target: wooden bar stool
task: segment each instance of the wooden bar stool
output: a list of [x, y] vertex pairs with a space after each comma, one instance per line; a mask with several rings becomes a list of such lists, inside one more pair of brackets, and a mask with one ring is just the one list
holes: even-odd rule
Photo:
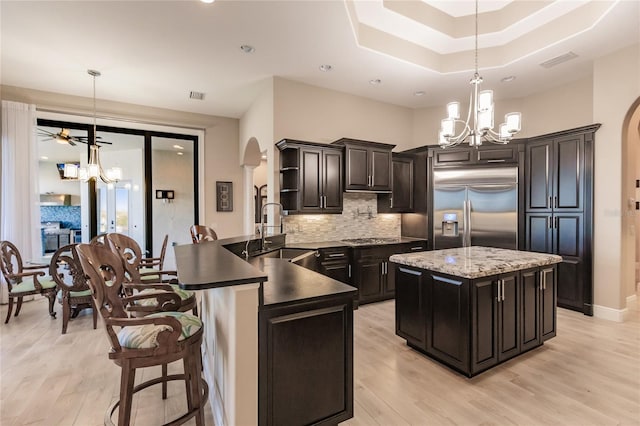
[[[105, 425], [113, 424], [111, 420], [114, 411], [118, 408], [118, 426], [129, 425], [130, 421], [133, 394], [152, 385], [173, 380], [185, 380], [188, 412], [166, 425], [176, 425], [181, 424], [195, 417], [196, 425], [204, 425], [204, 408], [208, 395], [208, 386], [201, 376], [202, 367], [200, 349], [203, 337], [203, 323], [197, 316], [170, 310], [180, 305], [180, 297], [174, 292], [164, 292], [149, 294], [135, 294], [131, 296], [121, 296], [123, 287], [136, 286], [125, 282], [125, 271], [120, 257], [105, 246], [82, 244], [77, 247], [78, 256], [84, 272], [88, 278], [95, 304], [102, 315], [111, 346], [108, 356], [121, 368], [120, 399], [112, 404], [105, 414]], [[179, 360], [183, 361], [184, 373], [159, 377], [134, 386], [136, 369], [166, 364]], [[163, 311], [140, 318], [129, 318], [127, 307], [135, 301], [154, 297]]]

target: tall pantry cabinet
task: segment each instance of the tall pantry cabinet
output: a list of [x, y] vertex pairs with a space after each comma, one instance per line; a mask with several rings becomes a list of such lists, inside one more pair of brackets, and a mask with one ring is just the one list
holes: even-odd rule
[[557, 300], [558, 306], [582, 312], [587, 315], [593, 315], [592, 239], [593, 231], [593, 191], [594, 133], [601, 125], [596, 124], [579, 128], [528, 139], [526, 145], [525, 190], [525, 204], [526, 250], [556, 254], [563, 256], [563, 262], [558, 265], [558, 277]]

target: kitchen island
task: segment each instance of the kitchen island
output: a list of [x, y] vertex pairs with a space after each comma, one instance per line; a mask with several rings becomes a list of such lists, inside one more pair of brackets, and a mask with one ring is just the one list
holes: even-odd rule
[[285, 259], [268, 257], [269, 253], [251, 253], [258, 255], [244, 260], [228, 249], [237, 246], [249, 248], [260, 241], [251, 236], [175, 247], [178, 278], [181, 288], [197, 290], [201, 303], [200, 315], [205, 325], [203, 348], [204, 374], [211, 390], [209, 397], [216, 425], [336, 424], [353, 416], [353, 300], [356, 293], [355, 288], [301, 267]]
[[542, 344], [556, 334], [556, 295], [557, 279], [556, 264], [562, 261], [561, 256], [521, 251], [474, 246], [470, 247], [394, 255], [390, 258], [396, 281], [396, 334], [404, 338], [409, 346], [470, 377]]

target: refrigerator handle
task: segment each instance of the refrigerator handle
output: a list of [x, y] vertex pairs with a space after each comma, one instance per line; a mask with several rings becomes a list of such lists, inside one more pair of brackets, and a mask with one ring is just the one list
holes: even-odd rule
[[466, 203], [466, 214], [465, 227], [466, 241], [465, 246], [471, 246], [471, 225], [472, 227], [471, 220], [471, 200], [467, 200]]

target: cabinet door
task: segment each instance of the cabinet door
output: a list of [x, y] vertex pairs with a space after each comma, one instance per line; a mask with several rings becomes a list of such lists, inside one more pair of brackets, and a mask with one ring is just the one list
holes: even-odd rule
[[357, 260], [355, 264], [354, 278], [354, 282], [359, 290], [359, 301], [362, 303], [369, 301], [380, 299], [383, 291], [383, 260], [378, 258], [367, 258]]
[[556, 317], [557, 313], [556, 304], [556, 284], [557, 280], [556, 267], [548, 267], [546, 268], [541, 268], [540, 273], [542, 283], [541, 300], [540, 317], [541, 339], [544, 341], [556, 335]]
[[582, 311], [584, 307], [583, 293], [584, 281], [584, 248], [583, 241], [584, 237], [583, 222], [583, 215], [579, 213], [554, 214], [554, 253], [563, 257], [563, 261], [558, 265], [557, 296], [559, 305], [571, 309]]
[[441, 360], [454, 368], [469, 374], [469, 300], [468, 281], [437, 275], [431, 273], [427, 287], [429, 292], [427, 296], [427, 353]]
[[521, 272], [521, 351], [525, 351], [535, 347], [541, 344], [540, 319], [540, 309], [542, 286], [542, 277], [536, 268], [531, 270], [526, 270]]
[[326, 211], [334, 211], [341, 212], [343, 207], [343, 193], [342, 150], [323, 150], [323, 166], [322, 173], [323, 177], [322, 182], [323, 209]]
[[383, 150], [372, 148], [370, 151], [370, 170], [369, 172], [371, 185], [369, 189], [379, 191], [391, 191], [391, 172], [392, 168], [391, 155], [391, 150]]
[[471, 334], [472, 344], [471, 373], [474, 374], [497, 364], [498, 360], [497, 346], [498, 314], [497, 308], [498, 304], [498, 296], [497, 292], [498, 286], [497, 280], [490, 277], [474, 280], [471, 285], [471, 309], [472, 321], [471, 325], [472, 335]]
[[346, 164], [345, 189], [350, 190], [369, 190], [369, 152], [367, 148], [354, 146], [346, 146]]
[[321, 179], [322, 161], [322, 150], [310, 148], [301, 148], [300, 151], [301, 174], [300, 179], [300, 211], [318, 211], [321, 207], [322, 183]]
[[392, 270], [395, 266], [393, 263], [389, 262], [387, 257], [383, 264], [384, 273], [383, 280], [383, 294], [392, 299], [395, 295], [396, 286], [395, 279], [395, 274]]
[[502, 286], [502, 298], [498, 305], [498, 359], [501, 361], [508, 359], [520, 353], [520, 286], [518, 273], [500, 275]]
[[392, 193], [389, 202], [390, 212], [411, 212], [413, 208], [413, 187], [414, 175], [413, 177], [414, 162], [412, 158], [397, 157], [392, 159]]
[[550, 211], [552, 198], [552, 170], [551, 165], [553, 161], [553, 141], [542, 141], [540, 142], [533, 142], [526, 145], [526, 160], [525, 173], [526, 211]]
[[518, 145], [511, 145], [507, 146], [494, 147], [482, 146], [476, 151], [477, 155], [477, 163], [481, 164], [502, 163], [515, 163], [518, 159]]
[[525, 215], [526, 223], [526, 231], [525, 248], [527, 251], [531, 251], [545, 253], [553, 253], [553, 216], [549, 213], [528, 213]]
[[426, 349], [426, 321], [425, 296], [426, 290], [425, 271], [417, 270], [403, 266], [397, 266], [395, 269], [395, 280], [397, 284], [395, 309], [396, 311], [396, 334], [406, 339], [408, 343], [424, 350]]
[[583, 208], [584, 174], [584, 135], [579, 135], [575, 136], [568, 136], [554, 140], [554, 162], [553, 205], [554, 211], [581, 211]]
[[319, 272], [324, 275], [347, 284], [349, 284], [350, 280], [349, 271], [349, 262], [340, 261], [338, 262], [325, 262], [321, 263]]

